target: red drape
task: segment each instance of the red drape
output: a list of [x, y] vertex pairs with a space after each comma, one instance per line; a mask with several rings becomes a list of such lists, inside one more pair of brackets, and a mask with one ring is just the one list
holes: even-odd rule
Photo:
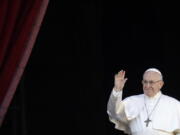
[[17, 86], [25, 67], [32, 49], [45, 13], [49, 0], [0, 0], [0, 125], [2, 124], [4, 117], [13, 96], [15, 92]]

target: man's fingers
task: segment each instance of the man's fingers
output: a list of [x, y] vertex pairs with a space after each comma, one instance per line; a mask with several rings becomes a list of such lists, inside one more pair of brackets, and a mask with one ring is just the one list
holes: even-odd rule
[[121, 77], [123, 79], [125, 76], [125, 71], [124, 70], [120, 70], [117, 75], [117, 77]]
[[125, 78], [124, 81], [125, 84], [126, 82], [128, 79], [129, 78]]
[[122, 78], [126, 77], [125, 76], [125, 71], [123, 71], [122, 74]]

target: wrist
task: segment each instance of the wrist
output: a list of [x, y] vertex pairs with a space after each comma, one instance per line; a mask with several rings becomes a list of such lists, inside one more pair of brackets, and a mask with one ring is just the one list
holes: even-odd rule
[[122, 88], [119, 88], [114, 86], [113, 90], [117, 92], [122, 91]]
[[116, 91], [113, 87], [112, 95], [114, 95], [116, 97], [121, 97], [122, 95], [122, 90], [120, 90]]

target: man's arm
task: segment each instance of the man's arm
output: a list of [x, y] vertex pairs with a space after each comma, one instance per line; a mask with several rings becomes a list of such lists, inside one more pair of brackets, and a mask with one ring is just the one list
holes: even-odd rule
[[110, 96], [107, 107], [107, 112], [111, 120], [112, 119], [113, 119], [127, 123], [127, 119], [126, 118], [124, 109], [124, 105], [122, 101], [122, 91], [118, 91], [118, 92], [113, 89]]
[[122, 70], [115, 75], [114, 82], [114, 87], [111, 93], [108, 103], [107, 108], [107, 112], [109, 116], [110, 121], [114, 123], [115, 124], [115, 128], [120, 129], [118, 130], [122, 130], [126, 133], [129, 133], [128, 121], [127, 120], [124, 109], [124, 105], [122, 101], [122, 90], [126, 81], [127, 81], [127, 78], [125, 78], [125, 71]]
[[117, 112], [116, 111], [116, 104], [118, 99], [120, 103], [122, 99], [122, 90], [126, 81], [127, 81], [127, 78], [125, 78], [125, 71], [122, 70], [118, 72], [114, 77], [114, 87], [112, 92], [111, 93], [108, 103], [108, 109], [107, 111], [110, 116], [114, 116], [115, 117]]
[[130, 133], [129, 127], [128, 125], [128, 121], [126, 115], [125, 116], [124, 105], [122, 99], [122, 91], [116, 92], [114, 89], [111, 93], [108, 103], [107, 110], [107, 112], [109, 116], [109, 120], [113, 123], [115, 124], [115, 128], [123, 131], [128, 134], [129, 133]]
[[109, 116], [113, 117], [112, 116], [116, 118], [117, 112], [118, 114], [117, 105], [121, 104], [120, 105], [120, 109], [121, 108], [122, 92], [122, 90], [127, 80], [127, 78], [125, 78], [125, 71], [122, 70], [118, 72], [114, 77], [114, 87], [111, 93], [108, 103], [108, 107], [107, 111], [109, 115]]

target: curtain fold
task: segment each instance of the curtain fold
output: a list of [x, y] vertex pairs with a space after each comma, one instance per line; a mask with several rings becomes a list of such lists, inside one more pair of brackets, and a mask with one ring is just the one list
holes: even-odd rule
[[22, 75], [27, 62], [31, 52], [37, 36], [45, 14], [48, 4], [49, 0], [25, 0], [27, 1], [21, 0], [0, 0], [0, 125], [2, 124], [5, 114], [16, 90], [16, 88]]

